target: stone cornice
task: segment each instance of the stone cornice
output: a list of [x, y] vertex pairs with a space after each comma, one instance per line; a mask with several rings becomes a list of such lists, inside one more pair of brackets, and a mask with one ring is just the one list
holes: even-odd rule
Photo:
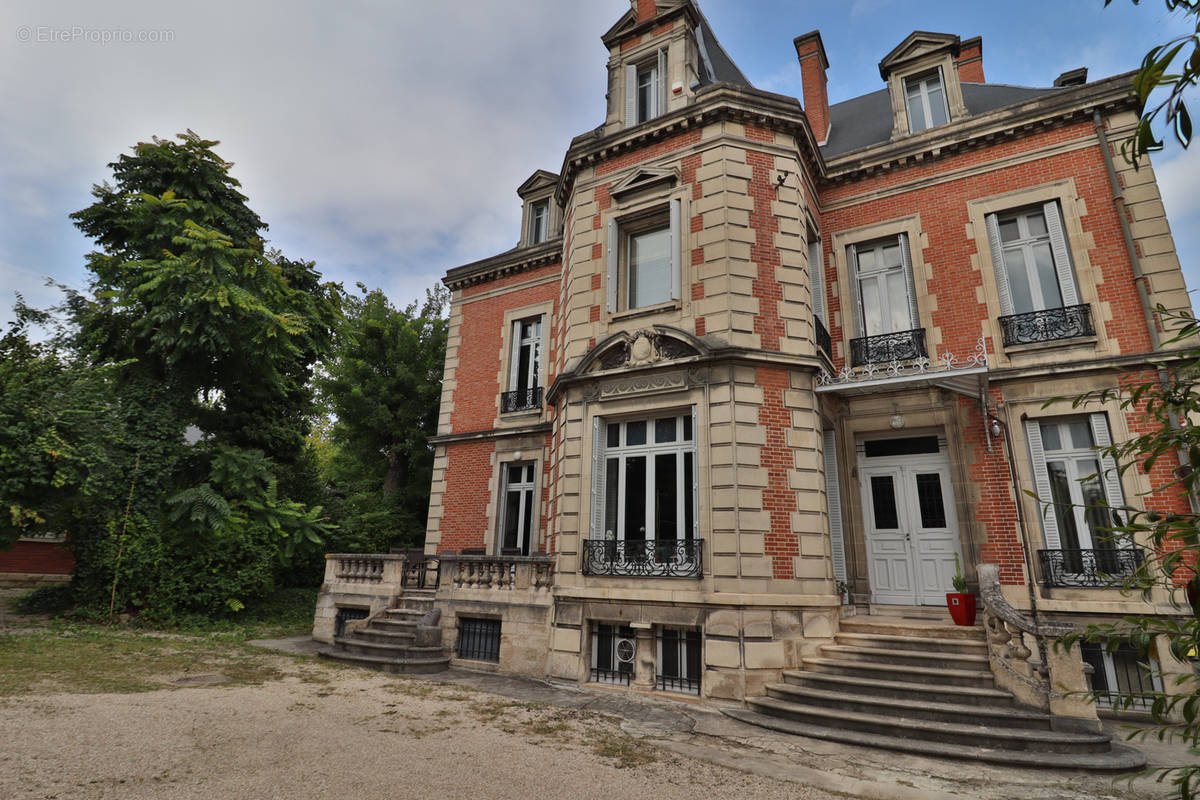
[[443, 434], [429, 438], [429, 444], [439, 445], [462, 442], [515, 437], [550, 433], [552, 429], [551, 423], [546, 422], [509, 428], [499, 428], [477, 431]]
[[541, 244], [512, 250], [495, 256], [451, 269], [443, 279], [443, 283], [452, 291], [507, 275], [525, 271], [550, 264], [561, 263], [563, 240], [561, 236]]
[[802, 143], [801, 153], [810, 168], [820, 175], [824, 170], [815, 139], [799, 101], [794, 98], [728, 83], [718, 83], [697, 90], [694, 103], [632, 128], [605, 136], [600, 128], [574, 138], [565, 156], [556, 193], [558, 204], [565, 206], [578, 172], [584, 167], [595, 165], [678, 134], [722, 120], [731, 120], [789, 133]]
[[842, 154], [823, 162], [825, 169], [821, 177], [829, 184], [840, 184], [908, 167], [943, 156], [992, 144], [1070, 123], [1088, 121], [1093, 110], [1118, 110], [1124, 108], [1138, 112], [1138, 103], [1131, 91], [1132, 73], [1125, 73], [1088, 84], [967, 118], [951, 124], [932, 128], [916, 136], [909, 136]]

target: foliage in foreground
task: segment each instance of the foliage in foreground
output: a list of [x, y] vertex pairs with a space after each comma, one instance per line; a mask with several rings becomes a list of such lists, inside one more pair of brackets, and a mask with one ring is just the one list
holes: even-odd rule
[[[1074, 398], [1075, 408], [1092, 401], [1118, 400], [1122, 409], [1149, 415], [1155, 423], [1149, 430], [1126, 441], [1099, 450], [1115, 459], [1121, 472], [1136, 468], [1149, 474], [1158, 462], [1180, 464], [1169, 481], [1151, 488], [1157, 502], [1171, 503], [1173, 510], [1123, 508], [1119, 517], [1123, 524], [1110, 530], [1109, 543], [1116, 547], [1138, 547], [1142, 541], [1150, 543], [1142, 566], [1124, 581], [1124, 594], [1140, 593], [1147, 601], [1155, 590], [1166, 590], [1179, 616], [1128, 615], [1118, 622], [1088, 625], [1083, 632], [1062, 637], [1058, 646], [1069, 646], [1078, 641], [1102, 644], [1111, 653], [1126, 642], [1144, 655], [1155, 652], [1156, 643], [1165, 641], [1173, 657], [1187, 664], [1200, 655], [1200, 573], [1196, 572], [1200, 551], [1200, 519], [1195, 502], [1200, 476], [1200, 377], [1200, 349], [1188, 349], [1163, 362], [1159, 378], [1120, 389], [1115, 388]], [[1156, 770], [1160, 781], [1169, 780], [1182, 800], [1200, 797], [1200, 681], [1189, 675], [1169, 677], [1160, 670], [1154, 673], [1164, 688], [1154, 694], [1150, 712], [1154, 725], [1135, 734], [1184, 743], [1194, 761]], [[1193, 342], [1200, 331], [1200, 321], [1171, 315], [1160, 305], [1159, 316], [1179, 323], [1177, 334], [1167, 345]], [[1125, 697], [1124, 708], [1130, 708], [1139, 698]]]

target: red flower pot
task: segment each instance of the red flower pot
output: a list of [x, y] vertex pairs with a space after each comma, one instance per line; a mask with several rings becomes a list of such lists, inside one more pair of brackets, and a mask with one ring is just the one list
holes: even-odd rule
[[976, 598], [973, 594], [965, 593], [947, 593], [946, 598], [948, 609], [956, 625], [965, 626], [971, 626], [975, 624], [977, 612]]

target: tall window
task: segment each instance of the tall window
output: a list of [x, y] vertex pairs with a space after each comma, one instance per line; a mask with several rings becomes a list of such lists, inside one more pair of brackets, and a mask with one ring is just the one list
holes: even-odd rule
[[502, 413], [541, 408], [541, 388], [543, 315], [518, 320], [513, 323], [512, 338], [512, 349], [509, 376], [509, 391], [502, 396]]
[[940, 70], [936, 70], [929, 73], [904, 79], [904, 84], [910, 132], [914, 133], [947, 123], [949, 119], [946, 97]]
[[544, 200], [532, 204], [530, 208], [530, 225], [529, 244], [535, 244], [546, 242], [549, 237], [549, 200]]
[[534, 530], [535, 483], [534, 478], [534, 464], [529, 463], [506, 464], [503, 468], [503, 506], [501, 515], [500, 548], [501, 554], [510, 554], [528, 555]]
[[681, 200], [673, 199], [660, 209], [628, 219], [611, 219], [609, 223], [608, 284], [607, 308], [610, 313], [646, 308], [680, 299], [682, 280], [680, 257], [680, 236]]
[[667, 50], [659, 50], [653, 59], [639, 64], [630, 64], [625, 66], [625, 122], [627, 127], [642, 123], [661, 115], [666, 111]]
[[695, 505], [696, 457], [692, 415], [688, 414], [633, 421], [604, 423], [603, 474], [598, 476], [602, 499], [602, 529], [596, 538], [621, 541], [663, 541], [695, 538]]
[[1095, 450], [1112, 445], [1106, 415], [1098, 413], [1086, 416], [1026, 421], [1026, 431], [1029, 442], [1038, 497], [1049, 509], [1042, 516], [1047, 547], [1054, 550], [1073, 551], [1112, 550], [1117, 546], [1110, 529], [1122, 523], [1113, 510], [1122, 506], [1124, 501], [1116, 465], [1111, 457]]
[[918, 326], [908, 261], [906, 236], [901, 235], [870, 244], [858, 245], [852, 248], [855, 267], [855, 285], [859, 308], [860, 331], [862, 336], [873, 336], [910, 330]]

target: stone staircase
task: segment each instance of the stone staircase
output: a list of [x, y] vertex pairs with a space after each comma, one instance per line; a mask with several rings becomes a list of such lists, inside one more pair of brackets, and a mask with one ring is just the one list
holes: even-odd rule
[[818, 657], [805, 659], [801, 670], [784, 671], [782, 683], [768, 685], [766, 696], [748, 699], [746, 709], [727, 709], [724, 713], [739, 720], [786, 733], [941, 758], [967, 759], [1014, 766], [1118, 770], [1137, 769], [1145, 765], [1144, 755], [1129, 746], [1112, 741], [1108, 734], [1052, 730], [1049, 713], [1018, 705], [1011, 694], [996, 688], [990, 667], [983, 627], [957, 627], [947, 622], [864, 616], [843, 619], [834, 643], [822, 646]]
[[450, 656], [442, 646], [442, 631], [435, 618], [431, 624], [422, 625], [422, 621], [433, 609], [434, 590], [416, 590], [406, 589], [396, 607], [387, 609], [369, 618], [366, 623], [350, 630], [345, 636], [335, 637], [333, 646], [318, 651], [321, 657], [398, 674], [438, 673], [449, 666]]

